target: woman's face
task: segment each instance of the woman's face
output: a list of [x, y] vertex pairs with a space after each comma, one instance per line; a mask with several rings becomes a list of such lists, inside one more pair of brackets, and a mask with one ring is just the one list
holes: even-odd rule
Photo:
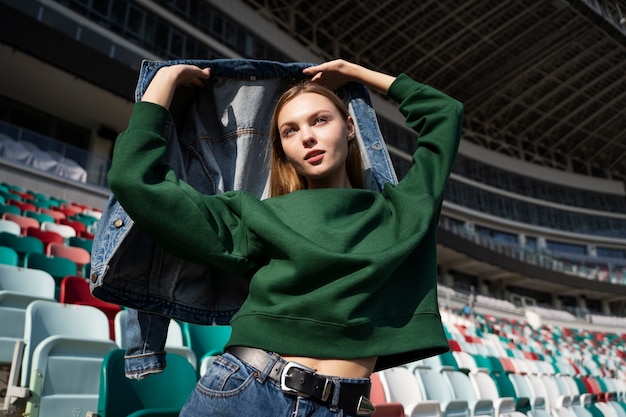
[[302, 93], [284, 104], [278, 115], [277, 124], [283, 150], [287, 158], [301, 176], [306, 177], [309, 189], [335, 187], [342, 188], [351, 187], [346, 170], [346, 160], [348, 153], [348, 142], [354, 138], [354, 123], [349, 116], [347, 121], [335, 106], [328, 98], [316, 93]]

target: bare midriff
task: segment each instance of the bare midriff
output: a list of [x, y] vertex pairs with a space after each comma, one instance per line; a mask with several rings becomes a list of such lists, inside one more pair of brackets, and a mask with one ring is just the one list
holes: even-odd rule
[[331, 376], [335, 376], [343, 378], [368, 378], [372, 374], [377, 358], [373, 357], [354, 359], [324, 359], [294, 356], [282, 355], [285, 360], [298, 363], [314, 370], [317, 374]]

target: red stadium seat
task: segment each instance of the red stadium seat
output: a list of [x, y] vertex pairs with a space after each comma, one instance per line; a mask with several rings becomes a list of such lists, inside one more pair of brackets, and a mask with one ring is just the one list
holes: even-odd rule
[[61, 281], [59, 297], [61, 303], [85, 305], [93, 306], [99, 309], [105, 313], [109, 321], [110, 331], [110, 336], [111, 340], [115, 340], [115, 333], [114, 322], [116, 314], [121, 310], [121, 306], [103, 301], [93, 296], [90, 291], [89, 284], [86, 278], [75, 276], [68, 276]]
[[64, 244], [65, 240], [63, 236], [53, 231], [48, 231], [33, 227], [28, 227], [26, 231], [26, 236], [32, 236], [36, 237], [44, 243], [44, 250], [47, 250], [48, 245], [51, 243], [57, 243]]

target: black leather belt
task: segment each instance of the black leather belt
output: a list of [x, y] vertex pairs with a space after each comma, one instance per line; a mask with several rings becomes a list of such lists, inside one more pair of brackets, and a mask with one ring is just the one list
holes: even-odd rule
[[[269, 378], [279, 383], [282, 391], [286, 393], [312, 399], [324, 405], [332, 408], [332, 396], [335, 389], [335, 383], [332, 378], [317, 374], [314, 370], [294, 362], [287, 362], [278, 355], [273, 355], [261, 349], [238, 346], [231, 346], [227, 351], [258, 371], [263, 372], [272, 361], [276, 361], [268, 376]], [[339, 386], [339, 393], [337, 407], [343, 409], [348, 413], [360, 416], [369, 416], [376, 410], [368, 398], [370, 392], [371, 384], [358, 384], [341, 382]]]

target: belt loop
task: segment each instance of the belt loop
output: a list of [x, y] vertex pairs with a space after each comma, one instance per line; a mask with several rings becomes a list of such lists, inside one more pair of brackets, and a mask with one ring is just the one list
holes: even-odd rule
[[333, 385], [333, 392], [329, 402], [329, 409], [333, 412], [337, 412], [339, 408], [339, 400], [341, 388], [341, 381], [339, 377], [332, 377]]
[[275, 353], [270, 354], [271, 359], [266, 363], [265, 369], [261, 370], [259, 375], [256, 379], [260, 381], [258, 382], [264, 383], [270, 374], [274, 373], [278, 370], [276, 366], [281, 359], [279, 355]]

